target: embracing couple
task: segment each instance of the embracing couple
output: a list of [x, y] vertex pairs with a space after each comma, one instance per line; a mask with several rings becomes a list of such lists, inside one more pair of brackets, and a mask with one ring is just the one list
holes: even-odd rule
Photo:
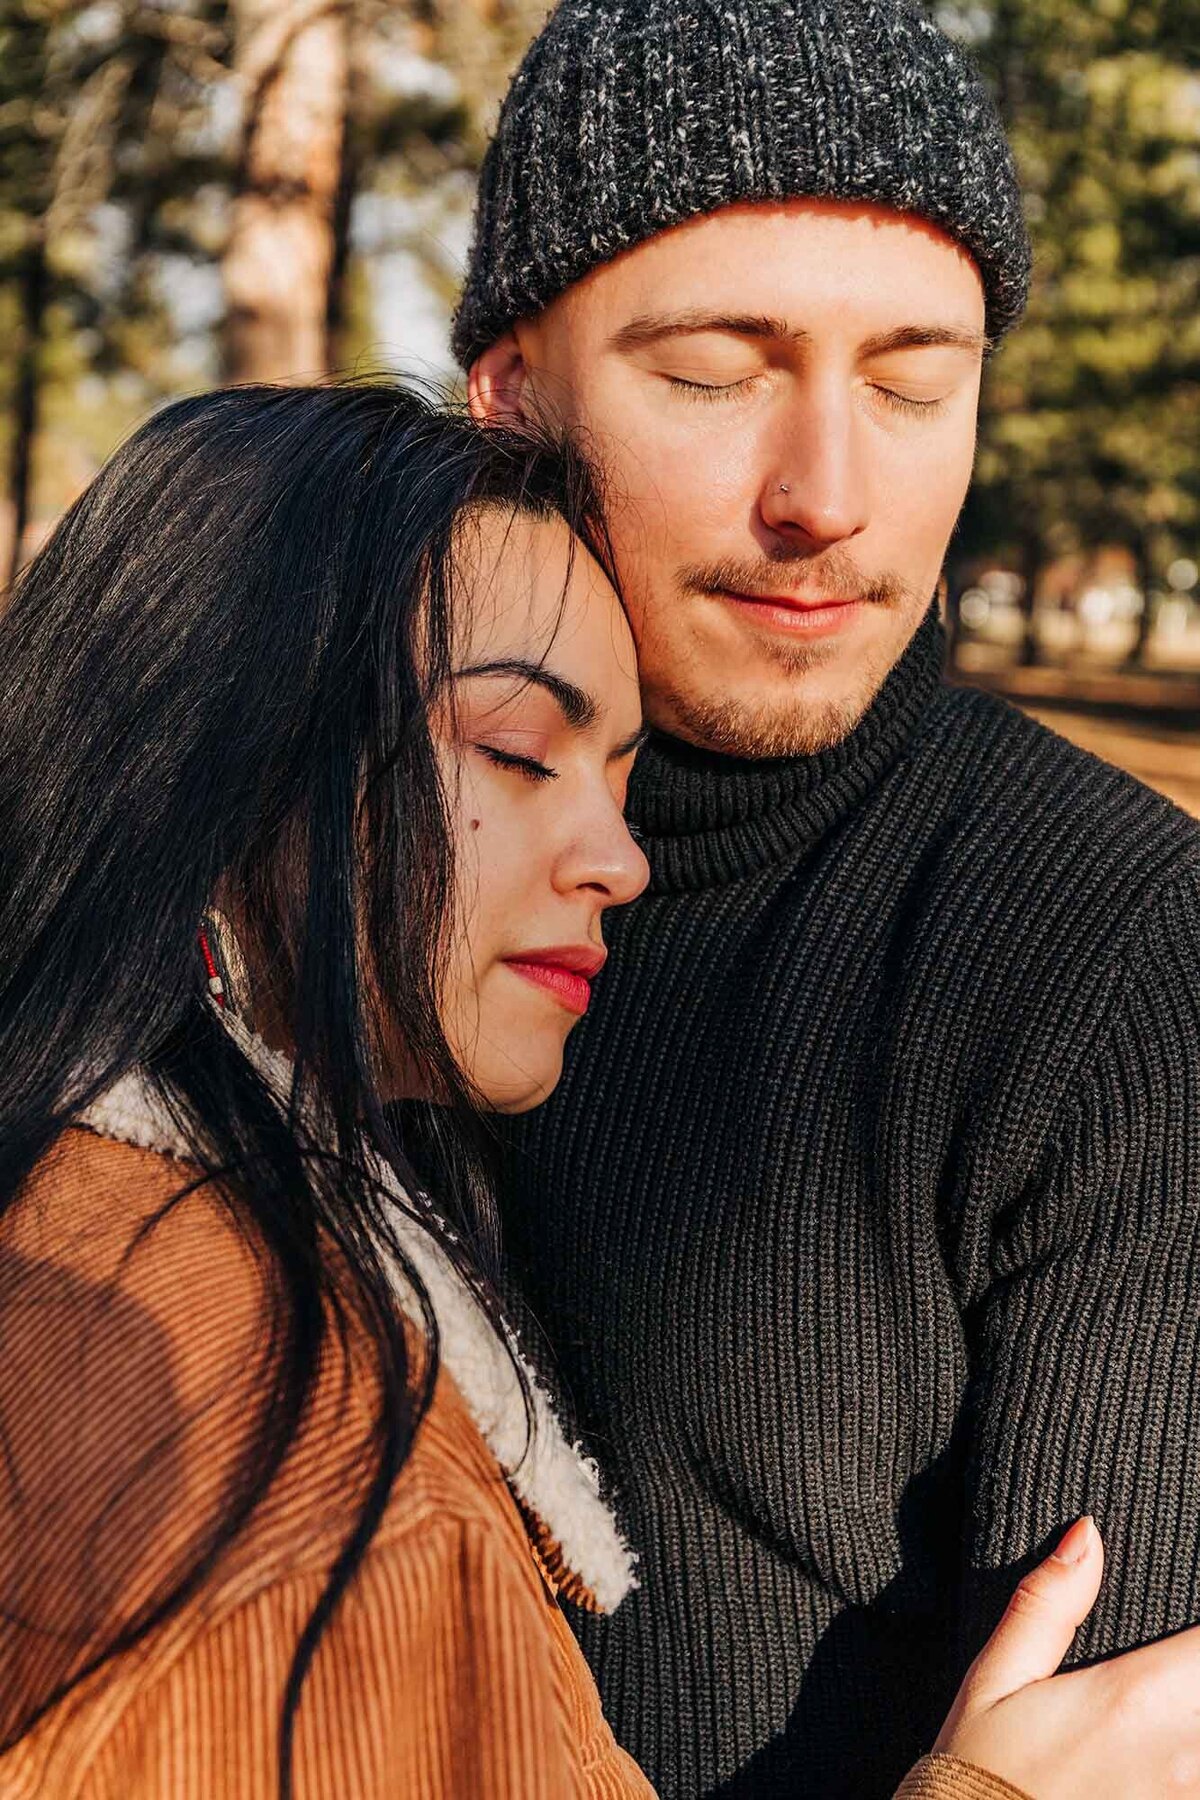
[[1169, 805], [989, 698], [945, 687], [935, 588], [971, 471], [982, 361], [1023, 310], [1030, 258], [1010, 156], [990, 105], [960, 52], [904, 0], [562, 0], [515, 77], [485, 169], [467, 286], [455, 327], [473, 421], [385, 385], [225, 392], [168, 407], [118, 452], [23, 576], [0, 623], [0, 1483], [0, 1793], [100, 1800], [624, 1800], [636, 1796], [1126, 1800], [1200, 1791], [1200, 1484], [1200, 833]]

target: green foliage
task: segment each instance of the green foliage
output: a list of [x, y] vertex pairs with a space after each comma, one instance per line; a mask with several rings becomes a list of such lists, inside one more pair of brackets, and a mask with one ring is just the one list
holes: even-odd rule
[[1025, 186], [1036, 257], [1035, 285], [1027, 321], [993, 359], [985, 384], [977, 483], [960, 528], [957, 550], [964, 562], [986, 554], [1015, 555], [1023, 568], [1035, 570], [1055, 555], [1101, 544], [1127, 545], [1149, 577], [1182, 550], [1194, 551], [1200, 529], [1200, 5], [1190, 0], [996, 0], [947, 20], [966, 35], [1005, 107]]
[[[223, 8], [203, 0], [80, 4], [65, 0], [0, 0], [0, 315], [12, 319], [0, 353], [0, 407], [11, 422], [18, 371], [35, 370], [38, 439], [51, 429], [66, 436], [37, 446], [39, 510], [53, 512], [69, 499], [89, 461], [75, 456], [73, 415], [97, 412], [97, 380], [119, 378], [101, 411], [124, 427], [154, 399], [180, 384], [171, 319], [159, 278], [166, 254], [194, 254], [197, 235], [190, 218], [219, 165], [206, 123], [215, 77], [223, 76]], [[29, 280], [34, 261], [41, 261], [41, 282]]]

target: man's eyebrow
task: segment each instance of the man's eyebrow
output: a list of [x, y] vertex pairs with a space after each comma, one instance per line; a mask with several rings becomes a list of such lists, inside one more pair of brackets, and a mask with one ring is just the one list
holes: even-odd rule
[[[767, 315], [711, 313], [700, 309], [666, 314], [644, 314], [629, 321], [613, 335], [613, 348], [626, 351], [649, 345], [665, 337], [706, 332], [724, 333], [801, 346], [812, 341], [810, 333], [781, 319]], [[965, 326], [913, 324], [875, 334], [860, 345], [859, 355], [864, 358], [919, 348], [954, 348], [985, 355], [993, 346], [985, 332]]]
[[931, 347], [963, 349], [975, 353], [984, 354], [993, 346], [985, 332], [967, 327], [948, 325], [910, 325], [877, 334], [864, 341], [859, 350], [860, 356], [866, 358], [905, 350]]
[[716, 313], [698, 309], [672, 313], [640, 315], [629, 321], [616, 332], [611, 340], [613, 348], [624, 351], [639, 348], [668, 336], [706, 332], [723, 333], [798, 344], [809, 341], [809, 334], [781, 319], [765, 315]]
[[502, 659], [493, 662], [466, 667], [455, 671], [455, 680], [477, 677], [507, 677], [541, 687], [553, 697], [560, 709], [567, 724], [578, 731], [587, 730], [596, 723], [599, 713], [596, 702], [586, 691], [541, 664], [521, 659]]

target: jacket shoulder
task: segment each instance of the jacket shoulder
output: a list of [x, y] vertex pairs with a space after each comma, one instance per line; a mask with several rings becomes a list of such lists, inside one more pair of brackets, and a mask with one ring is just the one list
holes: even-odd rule
[[[278, 1285], [268, 1256], [234, 1206], [191, 1162], [71, 1127], [35, 1171], [18, 1206], [0, 1229], [0, 1275], [26, 1318], [22, 1355], [9, 1360], [11, 1383], [0, 1377], [0, 1410], [6, 1393], [21, 1417], [75, 1416], [69, 1393], [96, 1360], [118, 1373], [106, 1385], [102, 1429], [115, 1462], [136, 1456], [138, 1443], [155, 1439], [173, 1443], [179, 1501], [200, 1502], [194, 1476], [207, 1467], [204, 1494], [215, 1499], [249, 1430], [263, 1424], [263, 1401], [275, 1374], [271, 1343], [278, 1334]], [[332, 1325], [307, 1416], [250, 1537], [266, 1566], [278, 1549], [286, 1561], [323, 1561], [346, 1522], [348, 1499], [362, 1499], [362, 1466], [352, 1479], [350, 1464], [371, 1465], [379, 1393], [372, 1346], [351, 1320], [345, 1337]], [[508, 1487], [452, 1376], [442, 1367], [381, 1526], [380, 1542], [436, 1515], [469, 1527], [510, 1513]], [[426, 1345], [414, 1326], [408, 1329], [413, 1382], [418, 1384]], [[80, 1363], [44, 1354], [48, 1335], [61, 1345], [77, 1341]], [[325, 1523], [316, 1533], [296, 1529], [303, 1514]]]

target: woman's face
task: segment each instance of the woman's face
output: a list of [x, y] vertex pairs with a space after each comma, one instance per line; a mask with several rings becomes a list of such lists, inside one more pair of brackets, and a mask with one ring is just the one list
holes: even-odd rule
[[459, 592], [470, 598], [469, 619], [456, 651], [453, 693], [436, 726], [452, 813], [459, 908], [443, 1003], [443, 1025], [456, 1059], [487, 1103], [497, 1111], [520, 1112], [542, 1102], [559, 1080], [566, 1037], [585, 1011], [604, 958], [601, 921], [607, 908], [633, 900], [644, 888], [649, 870], [623, 819], [625, 792], [642, 725], [634, 647], [619, 600], [598, 566], [562, 523], [487, 508], [464, 523], [459, 548]]

